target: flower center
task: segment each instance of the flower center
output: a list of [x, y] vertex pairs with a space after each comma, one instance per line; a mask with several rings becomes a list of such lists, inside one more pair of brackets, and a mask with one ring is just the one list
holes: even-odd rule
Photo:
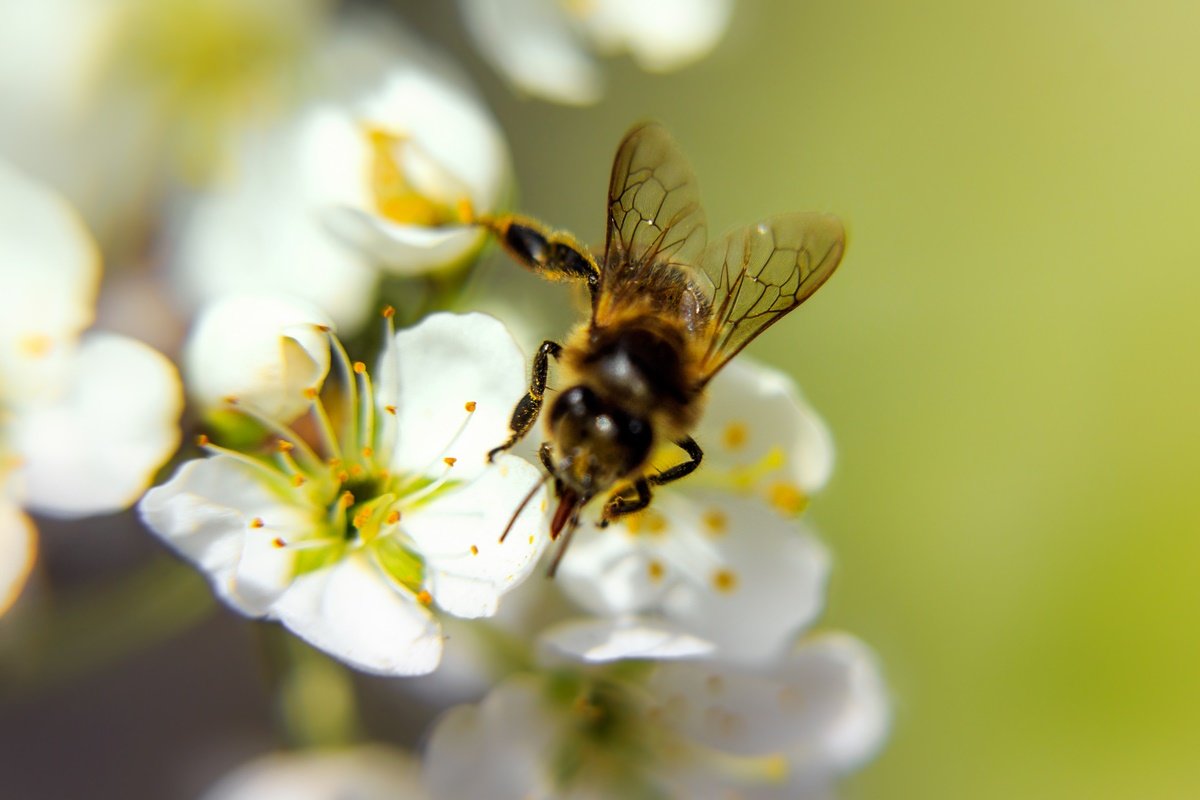
[[368, 184], [376, 212], [381, 216], [398, 224], [434, 227], [465, 222], [469, 212], [469, 192], [411, 138], [365, 123], [363, 129], [370, 153], [368, 169]]

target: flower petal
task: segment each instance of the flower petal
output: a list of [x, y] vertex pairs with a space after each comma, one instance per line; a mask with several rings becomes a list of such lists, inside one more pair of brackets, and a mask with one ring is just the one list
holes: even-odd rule
[[202, 800], [365, 800], [420, 800], [426, 796], [421, 786], [418, 766], [407, 753], [388, 747], [367, 745], [345, 750], [308, 751], [277, 753], [258, 758], [228, 774], [202, 796]]
[[397, 472], [440, 476], [445, 470], [444, 458], [454, 458], [453, 477], [467, 481], [485, 468], [487, 452], [507, 440], [512, 409], [527, 390], [526, 362], [514, 340], [502, 323], [488, 315], [439, 313], [428, 316], [415, 327], [400, 331], [380, 362], [378, 403], [397, 407], [392, 429], [396, 436], [391, 466]]
[[15, 505], [0, 499], [0, 617], [8, 610], [19, 596], [35, 561], [37, 549], [37, 532], [31, 520]]
[[143, 522], [166, 543], [206, 573], [217, 594], [233, 608], [250, 616], [263, 616], [291, 582], [294, 572], [294, 551], [274, 546], [274, 539], [301, 539], [316, 523], [297, 508], [283, 503], [253, 468], [227, 455], [186, 461], [168, 482], [149, 491], [138, 506]]
[[542, 482], [540, 471], [518, 457], [501, 455], [495, 464], [461, 487], [417, 509], [403, 519], [404, 530], [425, 559], [430, 591], [439, 607], [456, 616], [474, 618], [494, 615], [502, 595], [522, 582], [535, 567], [547, 543], [545, 490], [540, 490], [531, 497], [503, 543], [499, 538], [518, 506], [534, 486]]
[[381, 675], [418, 675], [434, 671], [440, 660], [443, 646], [440, 627], [429, 612], [413, 594], [390, 584], [379, 569], [361, 552], [349, 555], [330, 566], [299, 576], [273, 607], [271, 616], [277, 618], [290, 630], [316, 647], [360, 670]]
[[690, 658], [710, 654], [714, 648], [712, 644], [662, 621], [628, 617], [613, 619], [586, 618], [561, 623], [543, 632], [539, 638], [539, 643], [561, 653], [586, 662], [605, 662], [628, 659], [661, 659]]
[[44, 513], [66, 516], [81, 516], [124, 508], [139, 497], [157, 469], [171, 454], [179, 442], [178, 422], [182, 407], [182, 392], [175, 368], [165, 357], [139, 342], [118, 335], [97, 333], [86, 336], [77, 352], [67, 392], [58, 402], [28, 410], [14, 419], [12, 427], [13, 447], [23, 458], [22, 472], [29, 506]]
[[740, 357], [728, 365], [711, 381], [707, 408], [696, 437], [705, 446], [706, 468], [722, 470], [753, 470], [757, 465], [780, 463], [757, 480], [762, 486], [780, 480], [793, 482], [806, 493], [816, 492], [826, 483], [832, 471], [834, 450], [831, 437], [824, 423], [804, 400], [789, 375]]
[[630, 532], [629, 521], [581, 537], [566, 555], [558, 572], [564, 591], [591, 611], [609, 614], [658, 613], [702, 639], [716, 643], [722, 656], [739, 661], [763, 661], [777, 654], [800, 630], [814, 619], [822, 606], [829, 556], [816, 539], [754, 499], [713, 491], [687, 493], [662, 493], [648, 512], [655, 531], [643, 519], [636, 534]]
[[600, 49], [611, 53], [628, 49], [641, 67], [649, 71], [664, 72], [680, 68], [705, 56], [718, 42], [726, 30], [732, 10], [732, 0], [599, 0], [582, 5], [579, 16]]
[[460, 0], [459, 4], [467, 29], [484, 57], [514, 85], [534, 95], [556, 102], [579, 105], [593, 104], [599, 100], [603, 87], [597, 65], [581, 45], [578, 34], [571, 26], [560, 5], [552, 0]]
[[0, 376], [0, 402], [34, 401], [54, 392], [62, 373], [62, 359], [69, 355], [76, 337], [92, 321], [100, 271], [100, 257], [96, 245], [76, 213], [62, 198], [0, 161], [0, 219], [5, 220], [0, 235]]
[[304, 393], [306, 389], [320, 387], [329, 369], [330, 349], [328, 336], [317, 326], [332, 327], [334, 323], [326, 314], [305, 301], [272, 295], [234, 295], [209, 305], [200, 315], [189, 337], [184, 354], [188, 393], [206, 410], [221, 409], [230, 397], [278, 422], [287, 423], [306, 411], [312, 402]]

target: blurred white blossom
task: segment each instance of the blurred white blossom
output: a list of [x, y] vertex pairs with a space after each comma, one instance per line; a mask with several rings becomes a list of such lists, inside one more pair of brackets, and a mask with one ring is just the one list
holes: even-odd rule
[[[579, 532], [557, 574], [566, 593], [592, 612], [604, 615], [661, 615], [689, 633], [715, 644], [725, 657], [754, 661], [773, 657], [820, 613], [830, 560], [823, 546], [795, 517], [804, 510], [808, 495], [822, 487], [831, 472], [834, 449], [825, 427], [786, 375], [742, 359], [729, 364], [711, 383], [708, 408], [694, 436], [706, 452], [700, 470], [678, 482], [656, 489], [650, 509], [624, 518], [602, 530], [589, 525]], [[654, 459], [659, 469], [680, 461], [682, 452], [671, 446]]]
[[732, 10], [733, 0], [458, 0], [466, 27], [484, 57], [515, 86], [533, 95], [556, 102], [583, 105], [598, 102], [603, 92], [603, 79], [592, 50], [608, 56], [628, 51], [642, 68], [656, 73], [676, 70], [707, 55], [725, 33]]
[[200, 180], [219, 168], [223, 151], [233, 132], [264, 124], [294, 102], [315, 77], [303, 63], [325, 23], [327, 0], [82, 0], [10, 0], [0, 3], [0, 110], [7, 122], [0, 130], [0, 151], [67, 194], [104, 241], [121, 234], [135, 236], [171, 182]]
[[846, 634], [828, 634], [804, 640], [770, 665], [753, 669], [692, 658], [654, 662], [627, 662], [599, 667], [579, 667], [568, 660], [504, 680], [478, 706], [461, 706], [448, 712], [435, 726], [424, 757], [427, 785], [434, 800], [482, 797], [504, 800], [639, 797], [723, 800], [727, 798], [825, 798], [836, 779], [873, 755], [887, 732], [888, 700], [872, 653]]
[[[241, 398], [230, 398], [231, 406], [270, 432], [266, 446], [238, 451], [207, 443], [211, 456], [186, 462], [170, 481], [148, 493], [139, 507], [148, 527], [208, 574], [216, 593], [232, 607], [249, 616], [277, 619], [303, 639], [362, 670], [384, 674], [423, 674], [436, 668], [442, 653], [442, 630], [430, 606], [467, 619], [495, 614], [501, 596], [530, 574], [544, 546], [545, 498], [535, 493], [504, 544], [498, 540], [518, 503], [541, 481], [536, 468], [512, 455], [489, 467], [485, 453], [506, 435], [510, 410], [525, 390], [525, 362], [502, 323], [481, 314], [436, 314], [388, 339], [373, 380], [362, 363], [350, 363], [335, 336], [328, 336], [341, 381], [303, 387], [282, 380], [277, 391], [309, 398], [311, 413], [288, 428]], [[281, 323], [276, 337], [294, 338], [296, 326]], [[302, 424], [316, 432], [307, 438], [296, 431]], [[217, 352], [198, 344], [191, 352]]]
[[480, 227], [463, 224], [475, 214], [496, 211], [509, 184], [507, 147], [495, 121], [472, 93], [438, 58], [400, 51], [401, 40], [392, 45], [398, 52], [364, 69], [352, 93], [315, 99], [271, 130], [246, 140], [237, 155], [231, 179], [197, 202], [183, 224], [172, 268], [183, 295], [193, 303], [248, 291], [275, 291], [303, 297], [326, 311], [343, 330], [352, 331], [368, 318], [378, 281], [385, 274], [407, 275], [455, 269], [480, 250], [486, 234]]
[[421, 784], [419, 763], [403, 751], [381, 745], [364, 745], [353, 748], [276, 753], [257, 758], [223, 777], [202, 796], [201, 800], [426, 800], [427, 796]]
[[32, 523], [20, 512], [20, 506], [54, 516], [78, 517], [118, 510], [133, 503], [178, 444], [182, 397], [177, 371], [163, 356], [135, 340], [98, 331], [79, 336], [92, 320], [100, 269], [97, 247], [72, 209], [58, 196], [0, 162], [0, 527], [0, 562], [0, 612], [15, 596], [36, 550]]

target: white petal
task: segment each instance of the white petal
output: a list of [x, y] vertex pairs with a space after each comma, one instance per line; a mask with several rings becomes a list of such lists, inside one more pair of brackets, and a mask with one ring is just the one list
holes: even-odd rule
[[460, 706], [443, 715], [436, 723], [425, 750], [424, 766], [427, 787], [434, 798], [488, 798], [492, 800], [549, 800], [557, 795], [549, 773], [556, 735], [563, 726], [552, 712], [539, 679], [529, 675], [519, 675], [501, 682], [478, 706]]
[[788, 785], [795, 788], [824, 785], [831, 776], [853, 768], [875, 752], [887, 730], [887, 698], [871, 651], [851, 637], [841, 634], [826, 634], [802, 644], [768, 671], [751, 671], [725, 665], [697, 662], [666, 662], [651, 677], [649, 689], [663, 699], [672, 712], [666, 719], [673, 728], [702, 744], [726, 752], [750, 756], [782, 753], [789, 763]]
[[97, 333], [86, 336], [77, 352], [66, 393], [58, 402], [27, 411], [16, 418], [12, 426], [13, 446], [23, 458], [22, 470], [29, 506], [41, 512], [65, 516], [79, 516], [121, 509], [139, 498], [159, 466], [171, 455], [179, 441], [178, 421], [182, 408], [182, 392], [175, 368], [166, 358], [143, 344], [121, 336]]
[[792, 481], [807, 493], [817, 492], [826, 482], [832, 472], [834, 451], [831, 437], [822, 420], [803, 399], [791, 378], [781, 372], [758, 364], [743, 357], [728, 364], [710, 384], [708, 405], [696, 436], [705, 448], [706, 466], [722, 470], [759, 465], [773, 456], [782, 457], [782, 466], [762, 478], [762, 484], [777, 480]]
[[304, 301], [275, 295], [234, 295], [209, 305], [200, 315], [189, 337], [184, 354], [184, 363], [188, 392], [204, 410], [224, 408], [227, 398], [233, 398], [278, 422], [287, 423], [307, 410], [311, 402], [304, 393], [307, 388], [320, 388], [329, 369], [330, 349], [328, 335], [317, 326], [332, 327], [333, 321], [316, 307]]
[[538, 470], [518, 457], [502, 455], [495, 464], [464, 485], [413, 511], [402, 523], [405, 531], [426, 561], [430, 591], [439, 607], [457, 616], [472, 618], [495, 615], [501, 596], [525, 580], [536, 565], [548, 541], [544, 489], [533, 494], [503, 543], [499, 538], [518, 506], [542, 477]]
[[264, 293], [285, 294], [302, 298], [326, 312], [345, 334], [358, 330], [373, 314], [372, 302], [379, 273], [358, 253], [328, 232], [321, 216], [323, 207], [313, 203], [296, 159], [296, 131], [288, 129], [248, 144], [236, 163], [238, 171], [230, 185], [213, 192], [197, 203], [179, 233], [171, 267], [184, 299], [196, 307], [231, 294]]
[[[467, 481], [485, 468], [487, 452], [507, 440], [512, 409], [528, 389], [525, 361], [514, 340], [500, 321], [482, 314], [457, 314], [439, 313], [425, 318], [419, 325], [396, 334], [394, 350], [389, 350], [381, 361], [381, 384], [380, 403], [396, 405], [395, 425], [396, 437], [392, 467], [398, 473], [441, 475], [445, 469], [443, 458], [455, 458], [454, 477]], [[394, 399], [387, 399], [392, 384], [399, 393]], [[473, 411], [466, 410], [469, 403], [474, 403]]]
[[484, 57], [512, 83], [531, 94], [557, 102], [582, 105], [598, 102], [602, 87], [599, 71], [592, 58], [583, 50], [578, 37], [558, 3], [551, 0], [460, 0], [459, 4], [468, 30]]
[[622, 523], [601, 531], [585, 532], [565, 556], [558, 575], [565, 592], [588, 609], [605, 614], [659, 614], [699, 638], [715, 643], [722, 657], [740, 661], [762, 661], [776, 655], [821, 609], [829, 566], [826, 550], [796, 523], [782, 518], [757, 500], [716, 492], [660, 493], [649, 513], [657, 515], [659, 530], [647, 531], [644, 521], [636, 536]]
[[37, 533], [32, 521], [16, 506], [0, 498], [0, 617], [4, 614], [16, 600], [25, 584], [36, 557], [37, 545]]
[[[266, 486], [255, 469], [229, 456], [219, 456], [185, 462], [168, 482], [149, 491], [138, 506], [143, 522], [176, 551], [207, 573], [216, 593], [236, 610], [251, 616], [263, 616], [292, 580], [294, 557], [292, 549], [274, 547], [276, 537], [289, 541], [304, 538], [318, 523], [312, 514], [282, 502], [280, 496]], [[254, 520], [262, 520], [262, 527], [253, 527]]]
[[600, 48], [612, 52], [628, 49], [643, 69], [662, 72], [677, 69], [703, 57], [715, 46], [725, 32], [732, 10], [732, 0], [596, 0], [583, 6], [579, 15]]
[[561, 623], [543, 632], [539, 638], [539, 643], [563, 654], [588, 662], [604, 662], [628, 659], [663, 659], [690, 658], [710, 654], [714, 649], [713, 645], [663, 621], [623, 617], [616, 619], [601, 619], [589, 618]]
[[334, 208], [324, 216], [332, 231], [379, 260], [392, 274], [407, 275], [418, 274], [456, 263], [483, 244], [486, 234], [481, 228], [461, 226], [425, 227], [414, 225], [400, 225], [370, 212], [355, 208]]
[[344, 750], [308, 751], [269, 754], [244, 765], [222, 779], [202, 796], [202, 800], [421, 800], [426, 797], [421, 785], [418, 766], [408, 754], [388, 747], [367, 745]]
[[60, 197], [0, 161], [0, 297], [0, 401], [13, 402], [25, 398], [36, 400], [55, 390], [61, 371], [61, 359], [70, 351], [77, 336], [92, 320], [100, 270], [100, 256], [95, 244], [75, 211]]
[[333, 565], [299, 576], [272, 609], [272, 616], [277, 618], [290, 630], [316, 647], [360, 670], [381, 675], [418, 675], [434, 671], [441, 657], [442, 639], [440, 628], [430, 613], [410, 592], [392, 586], [381, 571], [359, 551], [349, 555]]

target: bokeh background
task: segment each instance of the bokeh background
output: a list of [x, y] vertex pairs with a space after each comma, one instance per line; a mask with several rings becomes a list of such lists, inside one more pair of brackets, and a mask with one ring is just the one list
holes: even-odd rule
[[[398, 5], [416, 31], [449, 50], [470, 70], [508, 135], [520, 184], [520, 208], [593, 242], [600, 239], [608, 172], [616, 142], [635, 119], [664, 120], [694, 162], [714, 230], [794, 208], [832, 210], [847, 220], [851, 241], [840, 273], [808, 304], [749, 351], [793, 373], [831, 425], [839, 449], [835, 479], [810, 512], [837, 559], [824, 626], [849, 629], [877, 648], [895, 695], [894, 733], [887, 747], [845, 790], [852, 798], [1192, 798], [1200, 795], [1200, 241], [1200, 90], [1200, 5], [1164, 0], [1140, 4], [1046, 0], [987, 4], [921, 0], [906, 3], [763, 0], [739, 3], [728, 36], [711, 57], [680, 73], [650, 77], [622, 59], [610, 64], [608, 93], [594, 108], [565, 108], [516, 97], [474, 54], [450, 5], [425, 1]], [[60, 772], [77, 760], [93, 770], [101, 796], [164, 797], [203, 785], [271, 737], [250, 634], [224, 612], [135, 658], [0, 710], [0, 764], [29, 792], [73, 786]], [[105, 555], [66, 525], [46, 533], [46, 569], [63, 581], [106, 557], [116, 571], [156, 550], [129, 532], [121, 555]], [[164, 753], [193, 746], [186, 777]], [[529, 289], [552, 304], [560, 296], [532, 281]]]

